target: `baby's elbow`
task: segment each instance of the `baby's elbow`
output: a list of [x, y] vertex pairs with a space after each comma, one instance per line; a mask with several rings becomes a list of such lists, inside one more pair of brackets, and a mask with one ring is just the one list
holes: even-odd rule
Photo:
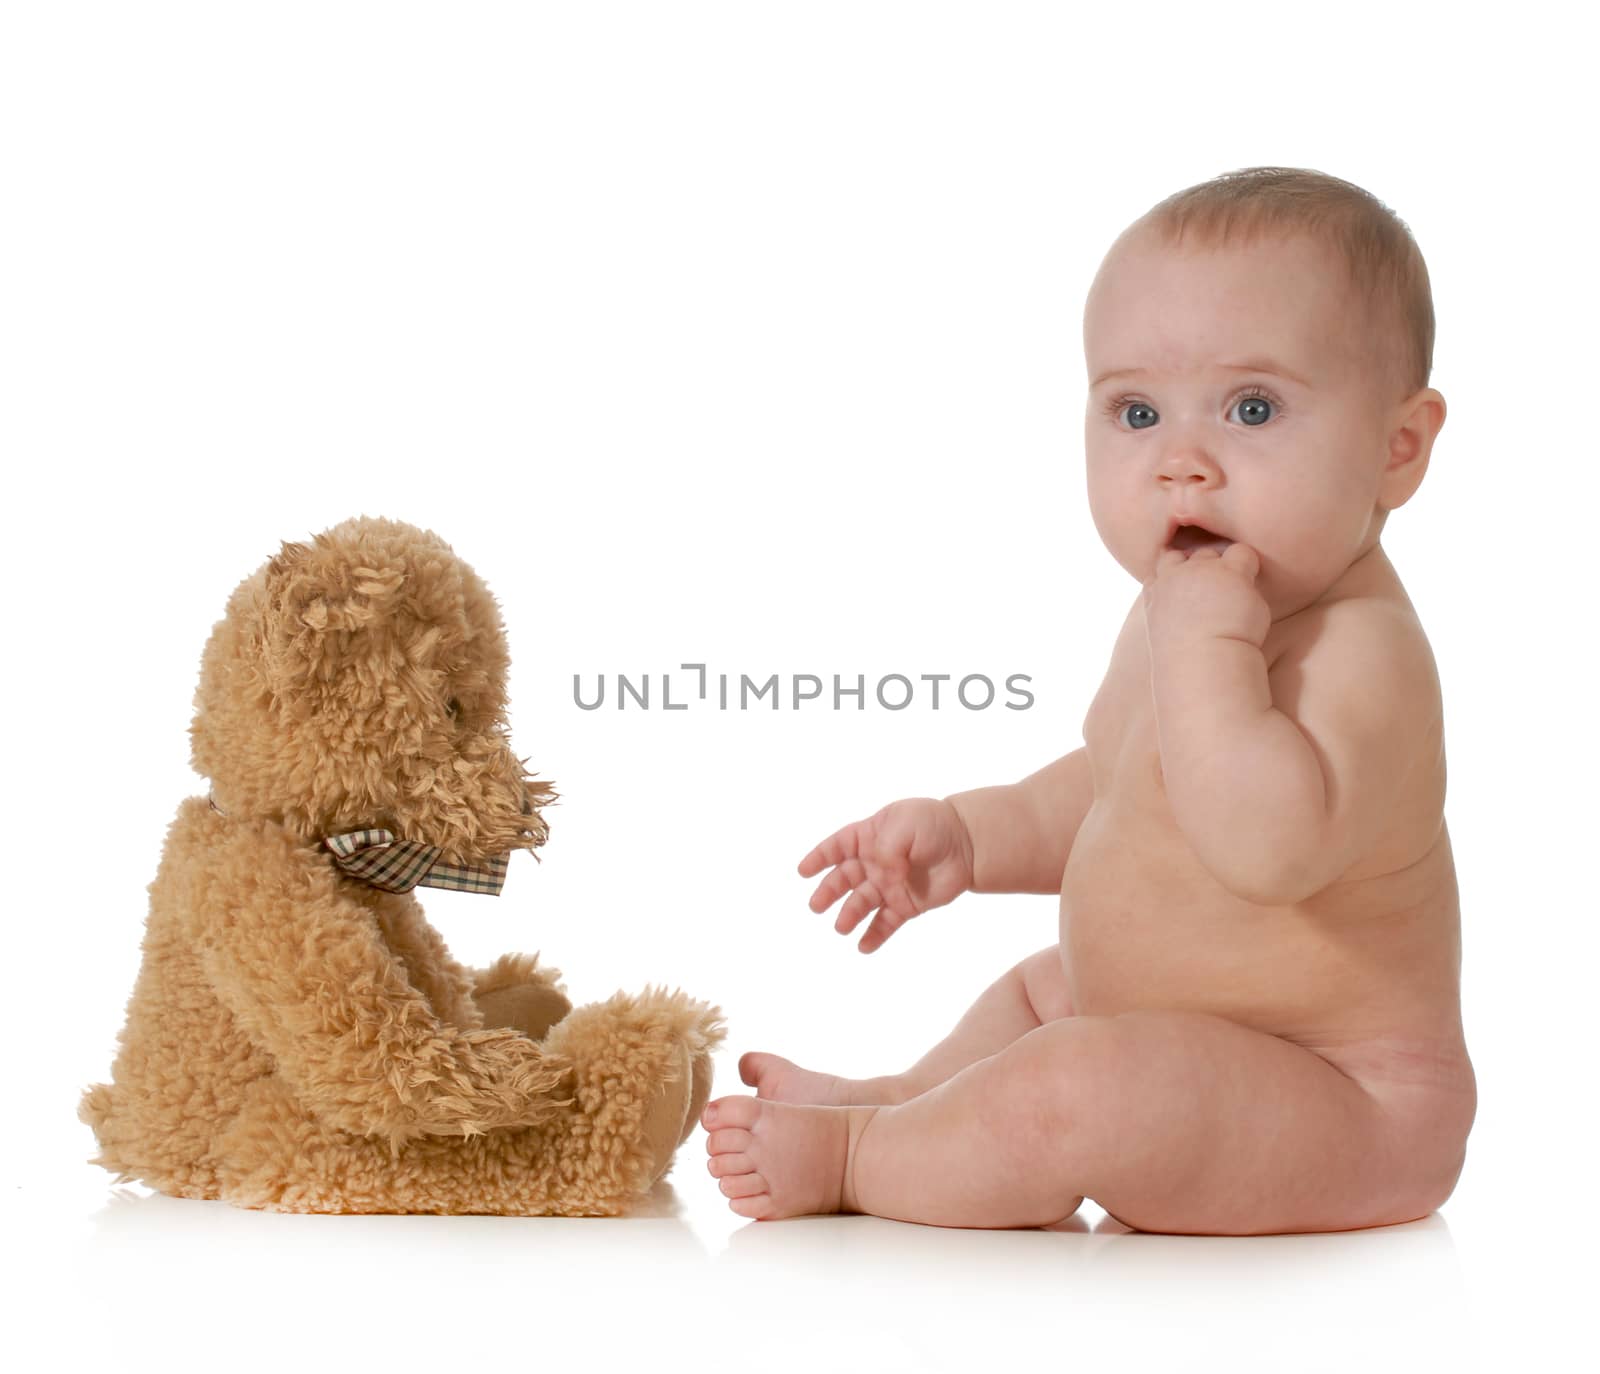
[[1218, 879], [1239, 900], [1256, 905], [1276, 907], [1290, 906], [1302, 903], [1326, 885], [1313, 866], [1303, 862], [1280, 861], [1243, 866]]

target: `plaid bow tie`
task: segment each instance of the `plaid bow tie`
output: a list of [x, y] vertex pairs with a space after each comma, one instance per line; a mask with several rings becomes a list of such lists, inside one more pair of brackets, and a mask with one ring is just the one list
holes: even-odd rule
[[[336, 865], [345, 874], [389, 892], [404, 893], [418, 885], [498, 896], [504, 882], [510, 855], [496, 855], [479, 866], [439, 863], [440, 847], [398, 839], [390, 830], [371, 828], [323, 838], [324, 845], [332, 852]], [[210, 808], [222, 816], [227, 814], [209, 797]]]
[[364, 829], [344, 834], [324, 837], [323, 843], [332, 853], [341, 872], [389, 892], [401, 893], [422, 886], [493, 895], [498, 895], [504, 884], [509, 855], [495, 855], [480, 866], [447, 864], [439, 861], [440, 848], [419, 842], [402, 840], [384, 829]]

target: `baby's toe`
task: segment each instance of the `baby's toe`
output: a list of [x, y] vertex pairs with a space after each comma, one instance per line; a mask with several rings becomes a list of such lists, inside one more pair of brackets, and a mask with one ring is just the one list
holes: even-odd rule
[[745, 1173], [740, 1175], [723, 1178], [718, 1185], [723, 1194], [731, 1199], [751, 1197], [768, 1193], [768, 1183], [759, 1173]]
[[764, 1191], [761, 1193], [747, 1197], [729, 1198], [729, 1208], [737, 1214], [748, 1219], [759, 1220], [773, 1212], [772, 1196]]
[[728, 1096], [709, 1103], [703, 1113], [702, 1124], [708, 1132], [713, 1132], [719, 1128], [736, 1127], [748, 1129], [758, 1119], [763, 1105], [759, 1099], [746, 1096]]
[[738, 1153], [727, 1153], [712, 1156], [708, 1161], [708, 1171], [712, 1176], [721, 1178], [726, 1176], [751, 1173], [756, 1166], [748, 1154]]
[[783, 1069], [794, 1069], [794, 1065], [783, 1057], [764, 1052], [748, 1052], [739, 1059], [738, 1070], [742, 1081], [748, 1085], [758, 1087], [776, 1072]]
[[741, 1128], [723, 1128], [707, 1133], [706, 1142], [708, 1154], [718, 1156], [734, 1152], [743, 1152], [749, 1147], [753, 1138], [750, 1132]]

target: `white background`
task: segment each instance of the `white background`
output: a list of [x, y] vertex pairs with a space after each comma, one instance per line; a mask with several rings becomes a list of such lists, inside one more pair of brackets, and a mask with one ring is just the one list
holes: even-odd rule
[[[14, 1347], [139, 1368], [426, 1363], [969, 1369], [980, 1363], [1322, 1369], [1452, 1363], [1591, 1340], [1593, 1100], [1593, 537], [1591, 109], [1562, 6], [1525, 4], [1491, 21], [1435, 6], [856, 4], [86, 6], [9, 5], [0, 21], [0, 420], [5, 476], [8, 929], [5, 1235], [24, 1268]], [[1465, 1017], [1483, 1103], [1462, 1182], [1439, 1216], [1382, 1233], [1224, 1240], [1123, 1235], [1090, 1206], [1081, 1233], [962, 1233], [856, 1218], [748, 1225], [725, 1210], [696, 1133], [648, 1215], [618, 1222], [282, 1217], [113, 1189], [74, 1110], [83, 1087], [107, 1075], [138, 961], [146, 894], [175, 805], [205, 786], [188, 768], [186, 730], [201, 647], [231, 588], [279, 547], [362, 512], [433, 527], [488, 579], [509, 624], [518, 748], [563, 794], [541, 862], [519, 857], [499, 901], [429, 892], [427, 908], [459, 957], [538, 948], [582, 1001], [662, 981], [721, 1003], [732, 1027], [718, 1088], [750, 1047], [855, 1075], [904, 1068], [1009, 964], [1054, 939], [1054, 898], [969, 895], [864, 958], [808, 908], [796, 861], [821, 836], [895, 798], [1014, 780], [1071, 749], [1136, 586], [1101, 547], [1086, 509], [1082, 463], [1082, 297], [1114, 234], [1165, 194], [1229, 169], [1269, 163], [1314, 167], [1365, 185], [1408, 221], [1430, 264], [1439, 326], [1434, 379], [1450, 406], [1425, 485], [1383, 537], [1431, 636], [1446, 691], [1450, 821], [1463, 897]], [[671, 673], [681, 701], [695, 660], [732, 675], [1031, 674], [1032, 710], [880, 709], [578, 711], [572, 675]]]

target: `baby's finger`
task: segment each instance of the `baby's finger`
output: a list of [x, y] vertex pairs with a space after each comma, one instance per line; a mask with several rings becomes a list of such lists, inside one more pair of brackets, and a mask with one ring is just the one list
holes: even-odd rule
[[869, 954], [881, 946], [898, 928], [902, 921], [895, 914], [885, 908], [880, 910], [859, 943], [858, 948], [863, 954]]
[[1184, 563], [1186, 559], [1185, 551], [1169, 548], [1163, 551], [1158, 557], [1155, 567], [1158, 573], [1171, 567]]
[[1253, 548], [1242, 543], [1234, 542], [1222, 555], [1223, 561], [1236, 568], [1249, 578], [1254, 579], [1260, 572], [1260, 557]]
[[881, 905], [882, 899], [871, 882], [863, 882], [844, 905], [835, 923], [836, 932], [847, 935], [856, 928], [864, 918]]
[[799, 877], [811, 877], [824, 867], [838, 864], [848, 858], [853, 858], [857, 855], [856, 823], [852, 823], [826, 838], [805, 855], [798, 865]]
[[825, 910], [844, 893], [856, 885], [865, 874], [858, 860], [850, 860], [831, 871], [813, 893], [809, 901], [810, 909], [819, 913]]

